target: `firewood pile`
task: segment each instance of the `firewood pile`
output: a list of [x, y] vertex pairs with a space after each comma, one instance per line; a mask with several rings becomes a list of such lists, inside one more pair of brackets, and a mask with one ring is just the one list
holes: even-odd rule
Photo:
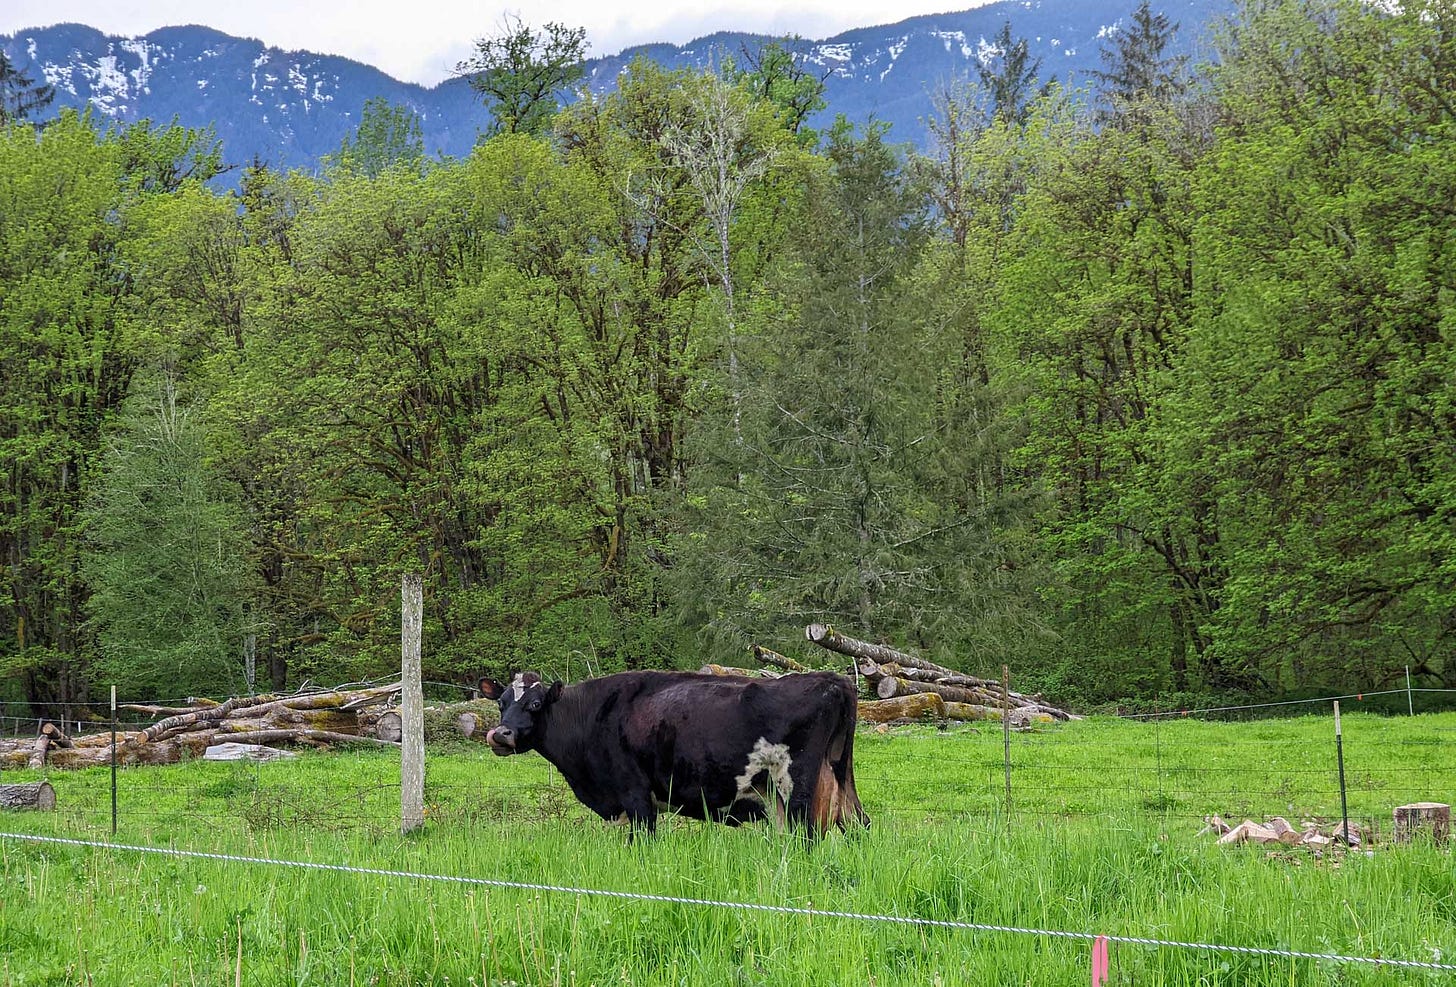
[[[118, 708], [160, 717], [146, 728], [117, 731], [116, 760], [120, 766], [176, 763], [186, 757], [201, 757], [208, 747], [225, 743], [252, 745], [273, 743], [379, 745], [396, 747], [398, 737], [388, 740], [389, 711], [386, 705], [401, 689], [399, 682], [379, 687], [311, 693], [282, 697], [269, 695], [233, 698], [223, 702], [197, 697], [181, 707], [129, 704]], [[7, 768], [77, 768], [110, 764], [112, 737], [109, 730], [71, 738], [55, 723], [45, 722], [35, 738], [0, 739], [0, 766]]]
[[[1030, 696], [1004, 689], [999, 682], [967, 675], [895, 648], [848, 637], [823, 624], [809, 624], [804, 631], [807, 640], [831, 652], [853, 659], [856, 673], [873, 698], [859, 701], [860, 721], [886, 723], [926, 719], [968, 721], [1009, 719], [1013, 729], [1025, 729], [1037, 724], [1079, 718], [1045, 703], [1039, 695]], [[809, 670], [807, 665], [761, 646], [754, 646], [753, 655], [760, 664], [769, 667], [756, 670], [710, 665], [702, 667], [705, 673], [770, 677]]]
[[1248, 819], [1232, 827], [1216, 814], [1204, 818], [1205, 826], [1199, 835], [1212, 834], [1217, 836], [1217, 844], [1227, 846], [1250, 842], [1260, 844], [1278, 844], [1290, 847], [1301, 847], [1321, 852], [1337, 844], [1357, 848], [1362, 845], [1362, 828], [1352, 823], [1347, 838], [1344, 822], [1337, 823], [1326, 833], [1317, 822], [1305, 821], [1298, 829], [1282, 817], [1272, 817], [1262, 824]]

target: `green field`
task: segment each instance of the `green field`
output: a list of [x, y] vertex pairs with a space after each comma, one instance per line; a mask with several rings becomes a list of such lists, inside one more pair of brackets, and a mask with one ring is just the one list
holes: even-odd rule
[[[805, 845], [760, 825], [734, 830], [674, 819], [634, 844], [581, 809], [538, 756], [501, 759], [462, 741], [431, 748], [425, 830], [398, 836], [398, 762], [387, 753], [308, 753], [291, 762], [265, 765], [197, 762], [120, 773], [118, 843], [397, 871], [1000, 926], [1441, 963], [1456, 963], [1456, 873], [1450, 848], [1385, 844], [1392, 805], [1456, 797], [1456, 714], [1383, 717], [1353, 713], [1344, 718], [1349, 815], [1380, 830], [1369, 852], [1317, 856], [1303, 849], [1219, 848], [1198, 832], [1207, 811], [1234, 817], [1338, 818], [1339, 800], [1331, 722], [1324, 716], [1230, 724], [1183, 719], [1157, 724], [1097, 718], [1012, 736], [1012, 812], [1005, 812], [1005, 766], [1001, 731], [915, 727], [859, 734], [855, 753], [861, 797], [875, 820], [871, 832]], [[0, 839], [0, 984], [404, 984], [867, 985], [1087, 983], [1090, 945], [1086, 940], [573, 894]], [[1113, 942], [1114, 984], [1421, 984], [1456, 981], [1456, 973]], [[51, 774], [59, 811], [0, 815], [3, 831], [110, 841], [110, 773], [106, 769]], [[35, 772], [6, 772], [3, 782], [32, 780]]]

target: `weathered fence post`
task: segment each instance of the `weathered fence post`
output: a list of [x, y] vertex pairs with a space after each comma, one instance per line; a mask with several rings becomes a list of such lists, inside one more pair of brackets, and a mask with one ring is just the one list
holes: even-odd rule
[[424, 821], [424, 781], [425, 777], [421, 659], [422, 625], [422, 576], [418, 573], [405, 573], [402, 578], [401, 601], [402, 655], [401, 726], [401, 808], [402, 832], [407, 833], [422, 826]]

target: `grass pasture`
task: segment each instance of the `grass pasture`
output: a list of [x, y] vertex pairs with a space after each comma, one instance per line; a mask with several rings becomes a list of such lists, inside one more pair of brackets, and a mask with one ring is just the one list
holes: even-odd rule
[[[1281, 848], [1219, 848], [1198, 833], [1203, 815], [1332, 819], [1340, 815], [1332, 730], [1325, 716], [1248, 723], [1138, 722], [1099, 718], [1012, 736], [1013, 811], [1006, 813], [1001, 731], [913, 727], [858, 735], [855, 768], [873, 830], [808, 846], [761, 826], [729, 829], [667, 819], [657, 837], [632, 843], [582, 810], [538, 756], [498, 759], [478, 744], [449, 743], [430, 750], [426, 829], [398, 836], [398, 761], [386, 752], [306, 753], [294, 761], [264, 765], [199, 762], [120, 773], [118, 843], [439, 875], [1014, 927], [1442, 963], [1456, 962], [1456, 864], [1448, 847], [1374, 845], [1370, 852], [1324, 855]], [[0, 839], [0, 986], [44, 984], [867, 985], [1087, 983], [1091, 944], [1082, 940], [637, 900]], [[1355, 713], [1344, 717], [1350, 815], [1388, 832], [1392, 805], [1456, 797], [1456, 714], [1385, 717]], [[1456, 982], [1456, 973], [1113, 942], [1112, 983], [1160, 985], [1419, 984]], [[0, 831], [110, 841], [110, 772], [53, 773], [58, 812], [0, 814]], [[35, 772], [7, 772], [2, 781], [32, 780]]]

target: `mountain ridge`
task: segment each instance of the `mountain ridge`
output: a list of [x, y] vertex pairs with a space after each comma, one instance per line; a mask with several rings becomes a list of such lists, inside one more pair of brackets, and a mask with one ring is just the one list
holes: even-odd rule
[[[381, 97], [419, 113], [427, 152], [455, 158], [469, 153], [489, 115], [464, 79], [452, 78], [431, 86], [396, 79], [375, 67], [345, 56], [279, 48], [257, 38], [235, 36], [201, 24], [170, 25], [133, 37], [110, 35], [88, 25], [72, 22], [0, 35], [0, 46], [17, 66], [57, 88], [50, 112], [85, 107], [124, 124], [146, 119], [214, 129], [231, 164], [259, 160], [277, 167], [313, 168], [353, 132], [365, 101]], [[586, 61], [588, 87], [606, 92], [634, 57], [646, 56], [668, 68], [701, 67], [746, 48], [776, 40], [798, 53], [811, 68], [825, 73], [827, 107], [812, 124], [822, 125], [839, 113], [860, 124], [872, 118], [891, 125], [891, 137], [924, 146], [933, 85], [968, 73], [993, 50], [990, 40], [1007, 20], [1015, 37], [1027, 39], [1031, 55], [1042, 59], [1042, 76], [1078, 79], [1099, 65], [1101, 47], [1136, 5], [1088, 0], [1002, 0], [969, 10], [919, 15], [897, 22], [853, 28], [823, 40], [779, 39], [750, 32], [718, 31], [681, 45], [664, 42], [642, 44]], [[1231, 9], [1232, 0], [1168, 0], [1162, 8], [1179, 26], [1179, 51], [1194, 54], [1206, 25]]]

